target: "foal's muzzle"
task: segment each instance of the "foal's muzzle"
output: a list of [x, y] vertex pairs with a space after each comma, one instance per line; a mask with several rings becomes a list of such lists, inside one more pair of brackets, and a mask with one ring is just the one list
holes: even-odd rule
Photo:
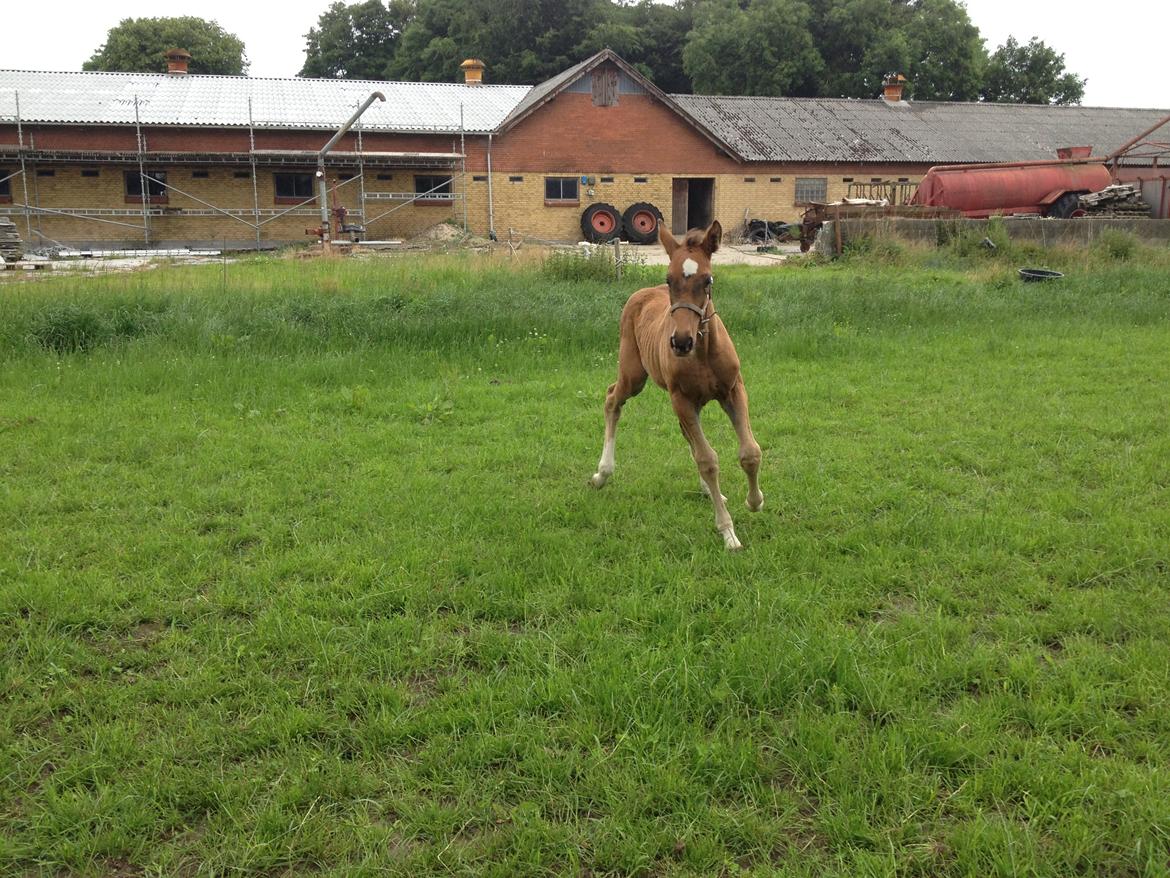
[[693, 350], [694, 346], [694, 339], [690, 335], [680, 339], [673, 332], [669, 339], [672, 352], [677, 356], [685, 356]]

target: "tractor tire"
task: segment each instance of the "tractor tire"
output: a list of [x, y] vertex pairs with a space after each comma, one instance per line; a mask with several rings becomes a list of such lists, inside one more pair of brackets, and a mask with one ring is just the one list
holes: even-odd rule
[[593, 203], [583, 211], [580, 224], [582, 232], [586, 240], [593, 243], [603, 243], [611, 241], [615, 238], [620, 237], [622, 230], [622, 219], [621, 215], [614, 206], [606, 203]]
[[1072, 217], [1073, 213], [1079, 208], [1079, 194], [1070, 192], [1065, 194], [1052, 203], [1045, 215], [1048, 217], [1066, 219]]
[[656, 242], [662, 219], [662, 213], [656, 206], [650, 203], [635, 203], [626, 209], [623, 215], [623, 221], [627, 237], [633, 244], [650, 244]]

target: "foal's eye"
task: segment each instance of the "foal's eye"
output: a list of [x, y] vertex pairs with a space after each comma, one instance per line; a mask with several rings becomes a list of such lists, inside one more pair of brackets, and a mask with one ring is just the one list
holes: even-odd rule
[[711, 287], [713, 284], [713, 276], [708, 276], [705, 283], [707, 287]]

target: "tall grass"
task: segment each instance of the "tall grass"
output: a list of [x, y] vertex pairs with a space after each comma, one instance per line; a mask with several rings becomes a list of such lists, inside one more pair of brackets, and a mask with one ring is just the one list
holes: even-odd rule
[[1169, 299], [1164, 255], [1136, 246], [1124, 260], [1104, 251], [1050, 257], [1067, 275], [1059, 284], [1020, 284], [1010, 257], [906, 249], [768, 269], [719, 268], [715, 300], [742, 356], [763, 463], [764, 511], [748, 515], [732, 432], [716, 406], [704, 417], [746, 551], [726, 554], [667, 399], [653, 386], [625, 406], [613, 482], [601, 492], [586, 487], [601, 448], [604, 389], [614, 376], [619, 308], [640, 281], [484, 258], [298, 262], [266, 260], [178, 269], [96, 279], [58, 278], [0, 289], [0, 875], [470, 875], [1111, 876], [1164, 876], [1170, 853], [1170, 553]]

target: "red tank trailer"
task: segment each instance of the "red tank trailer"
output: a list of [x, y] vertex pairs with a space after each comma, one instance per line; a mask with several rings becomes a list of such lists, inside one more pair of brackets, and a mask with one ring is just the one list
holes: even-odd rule
[[1105, 159], [1075, 158], [1076, 159], [996, 164], [939, 166], [928, 170], [910, 204], [954, 208], [968, 218], [984, 218], [994, 215], [1033, 214], [1062, 218], [1077, 215], [1079, 195], [1100, 191], [1115, 182]]

